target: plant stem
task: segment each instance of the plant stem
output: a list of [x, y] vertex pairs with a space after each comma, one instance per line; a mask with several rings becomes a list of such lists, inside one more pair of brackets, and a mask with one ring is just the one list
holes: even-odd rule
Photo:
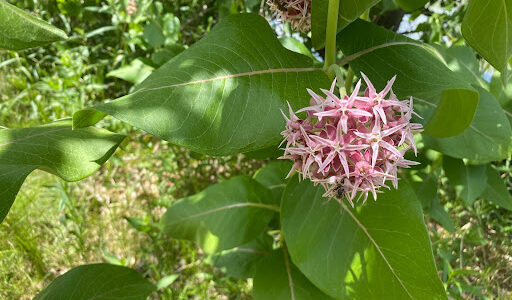
[[351, 94], [351, 89], [353, 81], [354, 75], [354, 73], [350, 66], [348, 69], [347, 77], [345, 83], [345, 89], [347, 94]]
[[329, 0], [327, 21], [326, 34], [325, 60], [324, 69], [333, 79], [334, 75], [328, 68], [333, 64], [335, 64], [336, 58], [336, 49], [337, 51], [336, 42], [337, 27], [339, 4], [339, 0]]

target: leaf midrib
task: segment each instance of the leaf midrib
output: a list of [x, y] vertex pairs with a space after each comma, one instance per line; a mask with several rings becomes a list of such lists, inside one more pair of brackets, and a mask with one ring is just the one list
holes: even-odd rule
[[29, 139], [40, 136], [45, 136], [45, 135], [61, 131], [69, 130], [71, 128], [69, 127], [63, 127], [65, 128], [60, 128], [52, 130], [46, 131], [39, 133], [31, 135], [16, 139], [3, 143], [0, 144], [0, 147], [14, 144], [15, 143]]
[[357, 218], [350, 210], [346, 205], [345, 203], [341, 202], [341, 204], [343, 208], [351, 217], [354, 221], [361, 229], [366, 235], [370, 241], [374, 246], [396, 279], [397, 279], [401, 286], [410, 298], [410, 299], [414, 299], [413, 297], [395, 271], [385, 256], [380, 247], [369, 233], [366, 228]]
[[310, 68], [291, 68], [271, 69], [261, 70], [231, 74], [219, 76], [216, 77], [179, 83], [168, 85], [151, 88], [142, 89], [138, 90], [131, 94], [131, 95], [142, 92], [159, 90], [163, 89], [179, 87], [184, 86], [209, 82], [220, 80], [257, 75], [277, 73], [289, 73], [294, 72], [298, 73], [303, 72], [310, 72], [322, 70], [321, 68], [308, 67]]

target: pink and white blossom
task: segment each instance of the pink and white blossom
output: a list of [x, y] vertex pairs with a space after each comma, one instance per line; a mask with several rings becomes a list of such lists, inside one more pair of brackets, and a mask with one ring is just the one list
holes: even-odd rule
[[[378, 93], [366, 75], [362, 74], [367, 87], [363, 95], [359, 95], [361, 80], [357, 83], [353, 93], [349, 96], [339, 97], [335, 95], [335, 80], [329, 90], [321, 90], [326, 96], [321, 96], [308, 89], [311, 96], [310, 106], [299, 109], [296, 113], [289, 105], [289, 117], [282, 113], [286, 120], [286, 129], [281, 133], [284, 137], [282, 144], [285, 144], [284, 155], [279, 158], [292, 160], [294, 164], [288, 176], [297, 171], [300, 179], [308, 179], [317, 184], [321, 184], [325, 189], [324, 197], [331, 197], [340, 200], [340, 193], [345, 196], [352, 206], [362, 198], [364, 204], [370, 192], [376, 200], [381, 187], [388, 188], [387, 181], [391, 181], [394, 188], [398, 188], [398, 168], [406, 168], [419, 163], [404, 159], [405, 152], [412, 148], [417, 153], [413, 135], [422, 131], [422, 124], [410, 123], [413, 114], [419, 117], [413, 110], [413, 99], [400, 101], [392, 91], [392, 86], [397, 76], [391, 79], [383, 90]], [[299, 118], [296, 114], [306, 112], [306, 119]]]

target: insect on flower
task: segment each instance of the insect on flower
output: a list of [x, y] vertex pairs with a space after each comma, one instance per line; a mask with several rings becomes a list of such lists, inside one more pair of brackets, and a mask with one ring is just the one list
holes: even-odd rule
[[[397, 171], [399, 167], [406, 168], [419, 163], [404, 159], [405, 152], [410, 149], [418, 152], [412, 135], [422, 131], [422, 124], [410, 123], [413, 114], [419, 117], [413, 110], [413, 99], [400, 101], [391, 89], [396, 77], [389, 80], [385, 88], [378, 93], [365, 74], [361, 74], [367, 86], [363, 95], [359, 95], [362, 80], [359, 80], [351, 96], [338, 97], [334, 92], [336, 79], [329, 90], [323, 90], [325, 98], [308, 89], [311, 96], [310, 105], [294, 112], [289, 104], [289, 116], [282, 114], [286, 120], [286, 129], [281, 133], [284, 137], [282, 144], [286, 142], [282, 159], [288, 159], [294, 162], [288, 177], [296, 170], [299, 174], [299, 179], [305, 178], [322, 185], [325, 189], [324, 197], [336, 198], [339, 202], [345, 196], [353, 207], [355, 198], [358, 194], [357, 203], [362, 197], [364, 204], [370, 192], [376, 200], [381, 187], [388, 188], [387, 181], [391, 181], [394, 188], [398, 187]], [[296, 113], [306, 112], [306, 119], [299, 118]]]
[[267, 3], [272, 11], [273, 11], [277, 14], [277, 18], [282, 20], [284, 22], [290, 22], [293, 29], [298, 30], [304, 32], [308, 32], [310, 28], [311, 22], [311, 0], [268, 0]]

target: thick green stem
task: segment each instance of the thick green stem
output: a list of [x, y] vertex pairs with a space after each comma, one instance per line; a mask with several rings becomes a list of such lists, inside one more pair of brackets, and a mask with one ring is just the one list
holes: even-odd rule
[[341, 0], [329, 0], [327, 21], [326, 36], [325, 59], [324, 70], [328, 71], [331, 77], [335, 77], [333, 73], [329, 72], [329, 67], [335, 63], [336, 59], [336, 52], [337, 48], [336, 44], [337, 24], [338, 19], [339, 1]]
[[351, 94], [352, 85], [354, 76], [354, 73], [350, 66], [348, 69], [347, 77], [345, 83], [345, 89], [347, 93], [347, 94]]

